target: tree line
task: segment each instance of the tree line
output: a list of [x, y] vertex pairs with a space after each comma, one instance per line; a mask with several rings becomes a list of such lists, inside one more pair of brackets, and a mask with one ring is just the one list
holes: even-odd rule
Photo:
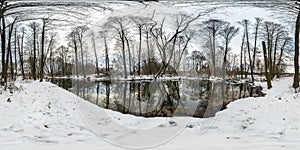
[[[73, 70], [78, 78], [80, 71], [85, 78], [89, 66], [95, 67], [95, 73], [109, 75], [114, 71], [120, 73], [125, 79], [130, 75], [152, 75], [157, 78], [167, 74], [177, 75], [183, 72], [193, 71], [199, 74], [204, 74], [225, 79], [227, 75], [234, 74], [242, 79], [249, 78], [253, 83], [257, 74], [263, 73], [268, 81], [268, 87], [271, 88], [271, 81], [283, 71], [285, 53], [295, 49], [295, 80], [294, 87], [297, 88], [297, 66], [296, 62], [297, 56], [299, 29], [296, 25], [295, 40], [289, 36], [289, 32], [283, 25], [270, 21], [264, 21], [257, 17], [253, 23], [248, 20], [242, 20], [236, 24], [232, 24], [226, 21], [218, 19], [210, 19], [199, 23], [200, 18], [210, 12], [201, 13], [192, 17], [184, 14], [174, 15], [170, 21], [165, 17], [157, 21], [155, 11], [151, 17], [125, 16], [111, 17], [97, 29], [90, 29], [85, 25], [75, 26], [67, 36], [69, 44], [64, 46], [57, 44], [57, 35], [50, 23], [54, 21], [46, 17], [31, 19], [21, 16], [29, 11], [19, 9], [28, 8], [82, 5], [80, 4], [58, 2], [54, 3], [25, 2], [18, 4], [4, 0], [0, 2], [1, 16], [1, 75], [2, 83], [6, 84], [9, 78], [14, 81], [18, 75], [22, 75], [24, 79], [29, 78], [43, 80], [46, 73], [52, 77], [59, 74], [63, 75], [72, 74]], [[233, 38], [242, 35], [241, 40], [240, 52], [237, 56], [232, 51], [231, 45]], [[191, 49], [191, 43], [201, 44], [201, 49]], [[115, 58], [110, 55], [113, 50]], [[90, 61], [92, 56], [95, 62]], [[113, 43], [113, 48], [109, 45]], [[299, 18], [296, 23], [299, 24]], [[22, 24], [25, 20], [27, 23]]]
[[70, 9], [62, 9], [68, 7], [75, 7], [86, 8], [91, 7], [103, 9], [110, 9], [102, 6], [98, 3], [88, 2], [50, 2], [28, 1], [23, 1], [15, 2], [7, 0], [0, 0], [0, 19], [1, 23], [0, 27], [1, 41], [1, 84], [6, 85], [9, 80], [15, 80], [19, 70], [22, 77], [28, 76], [35, 80], [38, 78], [42, 81], [43, 80], [46, 66], [52, 64], [47, 64], [47, 58], [50, 52], [54, 47], [55, 40], [56, 40], [53, 26], [54, 26], [53, 22], [67, 22], [72, 25], [72, 22], [67, 19], [63, 19], [63, 20], [51, 18], [45, 14], [51, 13], [80, 19], [84, 18], [84, 14]]
[[[193, 22], [201, 16], [194, 18], [181, 14], [174, 17], [174, 27], [170, 32], [170, 27], [166, 27], [166, 19], [164, 18], [160, 21], [154, 20], [155, 13], [152, 17], [135, 17], [131, 16], [111, 17], [98, 29], [92, 31], [84, 30], [92, 33], [92, 45], [94, 52], [96, 63], [96, 73], [99, 73], [98, 53], [103, 53], [105, 56], [105, 73], [108, 73], [110, 68], [108, 52], [113, 51], [117, 52], [118, 56], [117, 65], [114, 69], [118, 68], [124, 78], [126, 78], [130, 75], [152, 75], [156, 78], [167, 74], [178, 75], [178, 72], [189, 71], [195, 71], [196, 73], [225, 78], [227, 74], [232, 73], [238, 74], [241, 79], [250, 77], [250, 81], [254, 82], [254, 77], [260, 73], [269, 74], [272, 79], [284, 72], [283, 60], [287, 53], [290, 53], [293, 48], [292, 39], [289, 35], [288, 29], [280, 24], [268, 21], [264, 21], [260, 18], [256, 18], [253, 23], [248, 20], [243, 20], [234, 25], [226, 21], [218, 19], [210, 19], [201, 23], [195, 23]], [[232, 39], [238, 35], [242, 35], [241, 46], [239, 55], [233, 55], [231, 45]], [[75, 52], [75, 62], [77, 63], [80, 58], [83, 65], [83, 54], [79, 57], [76, 43], [73, 38], [70, 43]], [[202, 50], [198, 49], [193, 50], [188, 48], [191, 41], [200, 45]], [[263, 60], [264, 58], [263, 47], [260, 41], [265, 41], [266, 45], [266, 64]], [[108, 49], [107, 44], [107, 39], [115, 44], [113, 49]], [[97, 50], [95, 43], [102, 43], [103, 47]], [[71, 35], [78, 32], [78, 27], [73, 30]], [[95, 39], [95, 32], [99, 34]], [[80, 35], [77, 40], [80, 44]], [[201, 37], [199, 43], [197, 37]], [[189, 70], [183, 69], [188, 66]], [[205, 54], [200, 51], [205, 51]], [[261, 56], [261, 58], [256, 57]]]

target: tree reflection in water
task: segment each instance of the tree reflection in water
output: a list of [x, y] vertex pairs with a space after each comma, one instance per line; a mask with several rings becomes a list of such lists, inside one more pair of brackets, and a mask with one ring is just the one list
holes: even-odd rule
[[137, 82], [129, 81], [104, 81], [100, 82], [80, 80], [60, 79], [54, 79], [52, 82], [99, 106], [103, 108], [114, 110], [126, 114], [130, 114], [138, 116], [151, 117], [161, 117], [184, 116], [190, 116], [203, 118], [204, 117], [212, 117], [219, 111], [226, 108], [226, 105], [230, 102], [234, 100], [252, 95], [249, 91], [254, 91], [248, 83], [240, 83], [220, 81], [218, 82], [212, 82], [208, 80], [195, 80], [165, 81], [141, 81]]

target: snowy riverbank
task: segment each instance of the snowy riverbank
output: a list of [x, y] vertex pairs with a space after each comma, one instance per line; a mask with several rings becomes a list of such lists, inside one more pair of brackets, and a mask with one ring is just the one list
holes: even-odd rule
[[121, 149], [122, 147], [111, 144], [109, 142], [122, 146], [133, 147], [150, 147], [154, 149], [234, 149], [300, 149], [300, 121], [299, 117], [300, 113], [300, 100], [299, 93], [294, 93], [290, 85], [292, 84], [292, 78], [284, 78], [274, 82], [274, 87], [270, 90], [266, 91], [267, 97], [249, 98], [238, 100], [228, 105], [228, 109], [218, 113], [216, 117], [205, 119], [181, 117], [171, 118], [153, 118], [149, 119], [127, 115], [123, 115], [119, 113], [101, 109], [56, 86], [48, 82], [18, 81], [14, 84], [20, 89], [12, 94], [8, 91], [4, 92], [0, 95], [0, 150], [5, 149], [9, 150], [16, 149], [50, 149]]

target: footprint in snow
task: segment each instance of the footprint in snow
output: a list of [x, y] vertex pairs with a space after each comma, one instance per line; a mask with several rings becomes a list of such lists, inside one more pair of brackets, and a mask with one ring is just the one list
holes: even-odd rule
[[242, 125], [241, 127], [243, 130], [247, 129], [247, 126]]
[[186, 128], [194, 128], [195, 125], [189, 124], [190, 125], [186, 125]]
[[107, 133], [103, 134], [100, 134], [101, 137], [106, 137], [110, 135]]
[[173, 126], [177, 126], [177, 123], [174, 121], [169, 121], [170, 126], [175, 127]]
[[226, 139], [234, 139], [238, 140], [242, 138], [238, 137], [226, 137]]
[[47, 143], [51, 143], [55, 144], [60, 143], [58, 141], [50, 140], [38, 140], [35, 142]]

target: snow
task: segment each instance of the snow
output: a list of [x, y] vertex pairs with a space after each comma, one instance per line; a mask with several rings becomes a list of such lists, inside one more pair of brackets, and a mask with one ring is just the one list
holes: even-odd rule
[[[200, 118], [182, 117], [164, 118], [160, 117], [152, 118], [138, 117], [100, 108], [57, 86], [48, 82], [42, 82], [27, 80], [18, 80], [14, 83], [16, 87], [12, 91], [0, 89], [0, 150], [65, 149], [117, 149], [130, 148], [171, 149], [229, 149], [233, 150], [246, 149], [253, 149], [257, 150], [264, 149], [300, 149], [300, 118], [300, 100], [299, 93], [294, 93], [292, 86], [292, 77], [274, 80], [272, 89], [266, 91], [266, 83], [260, 83], [264, 88], [267, 95], [263, 97], [239, 99], [229, 104], [227, 109], [217, 113], [216, 117], [208, 118]], [[221, 7], [212, 14], [204, 17], [198, 23], [209, 18], [219, 18], [237, 25], [237, 21], [247, 18], [253, 22], [255, 17], [259, 17], [277, 22], [287, 14], [280, 13], [274, 14], [272, 10], [260, 7], [253, 7], [238, 4], [228, 8], [228, 4], [220, 3], [174, 1], [171, 5], [166, 2], [157, 3], [151, 2], [146, 6], [140, 3], [126, 2], [105, 2], [104, 5], [113, 8], [113, 11], [107, 10], [103, 12], [91, 11], [88, 20], [90, 26], [95, 29], [105, 23], [106, 19], [112, 16], [132, 16], [136, 15], [150, 17], [155, 9], [156, 15], [154, 19], [160, 21], [167, 15], [166, 30], [171, 33], [175, 14], [186, 13], [191, 15], [203, 10], [204, 4], [206, 9], [213, 7]], [[184, 76], [170, 77], [165, 76], [158, 80], [189, 80], [202, 79], [197, 77], [188, 77]], [[154, 80], [151, 76], [130, 77], [126, 79], [119, 77], [111, 78], [115, 80], [130, 80], [136, 79], [147, 80]], [[233, 52], [239, 50], [241, 38], [241, 34], [232, 41]], [[201, 49], [201, 44], [196, 40], [191, 42], [189, 50]], [[65, 36], [70, 29], [63, 26], [61, 34], [61, 42], [66, 41]], [[92, 74], [86, 79], [95, 80], [105, 80], [105, 78], [97, 78]], [[292, 58], [286, 58], [285, 62], [292, 67]], [[110, 40], [109, 48], [113, 49], [115, 40]], [[289, 67], [287, 72], [293, 72], [293, 68]], [[218, 78], [210, 78], [210, 80], [218, 80]]]
[[[292, 78], [288, 77], [274, 81], [272, 89], [266, 91], [266, 97], [251, 98], [247, 98], [235, 101], [229, 104], [227, 109], [217, 113], [216, 117], [203, 119], [199, 118], [183, 117], [163, 118], [146, 118], [123, 114], [109, 110], [102, 109], [48, 82], [28, 81], [17, 80], [15, 84], [18, 89], [11, 94], [9, 91], [3, 91], [0, 97], [0, 136], [0, 149], [75, 149], [107, 149], [134, 148], [169, 149], [251, 149], [300, 149], [299, 129], [300, 123], [299, 117], [300, 113], [300, 101], [299, 94], [294, 92], [290, 85], [292, 84]], [[266, 87], [265, 83], [259, 83]]]
[[81, 75], [77, 76], [75, 75], [60, 77], [56, 77], [56, 79], [67, 79], [78, 80], [83, 81], [81, 80], [92, 81], [154, 81], [152, 80], [159, 81], [170, 81], [189, 80], [202, 80], [217, 81], [221, 81], [222, 79], [222, 78], [210, 76], [206, 75], [187, 76], [181, 75], [165, 75], [155, 78], [155, 75], [128, 75], [128, 77], [126, 78], [117, 75], [107, 76], [103, 75], [105, 74], [96, 75], [98, 74], [90, 74], [85, 77]]

